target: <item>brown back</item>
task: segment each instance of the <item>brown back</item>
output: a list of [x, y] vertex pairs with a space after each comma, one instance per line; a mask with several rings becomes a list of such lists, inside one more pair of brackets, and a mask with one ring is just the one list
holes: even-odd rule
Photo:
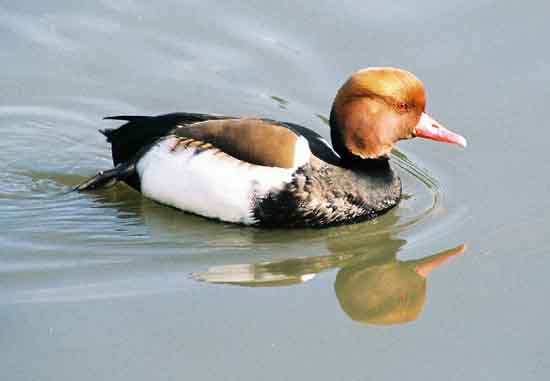
[[290, 130], [282, 126], [257, 119], [249, 118], [212, 120], [179, 127], [175, 132], [176, 136], [190, 138], [209, 143], [226, 153], [240, 160], [253, 164], [273, 167], [290, 168], [294, 166], [295, 149], [298, 136]]

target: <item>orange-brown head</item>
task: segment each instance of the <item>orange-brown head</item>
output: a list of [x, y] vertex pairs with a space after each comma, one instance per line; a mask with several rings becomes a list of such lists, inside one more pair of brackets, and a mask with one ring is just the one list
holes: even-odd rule
[[333, 103], [330, 120], [332, 141], [335, 149], [344, 159], [355, 157], [366, 159], [380, 158], [388, 154], [398, 140], [411, 138], [417, 136], [466, 146], [466, 141], [463, 137], [448, 130], [425, 113], [426, 98], [423, 83], [410, 72], [400, 69], [388, 67], [374, 67], [356, 71], [339, 90]]

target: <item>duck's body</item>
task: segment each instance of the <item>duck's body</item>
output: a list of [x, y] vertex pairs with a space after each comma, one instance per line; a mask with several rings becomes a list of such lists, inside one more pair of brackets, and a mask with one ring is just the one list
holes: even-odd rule
[[[299, 125], [265, 119], [228, 117], [193, 113], [178, 113], [155, 116], [120, 116], [107, 118], [128, 121], [121, 128], [103, 131], [112, 146], [114, 169], [100, 173], [79, 186], [79, 190], [96, 188], [114, 180], [123, 180], [149, 198], [185, 211], [220, 220], [250, 225], [273, 227], [317, 227], [362, 221], [378, 216], [399, 203], [402, 183], [391, 168], [387, 155], [394, 141], [413, 136], [415, 131], [402, 121], [411, 118], [413, 127], [421, 125], [423, 102], [414, 117], [402, 112], [395, 117], [397, 123], [379, 110], [373, 114], [387, 124], [396, 124], [396, 131], [375, 132], [363, 140], [358, 134], [365, 122], [349, 123], [357, 114], [347, 118], [347, 107], [357, 108], [356, 95], [344, 92], [348, 83], [338, 93], [331, 115], [332, 140], [336, 151], [319, 134]], [[368, 97], [372, 99], [377, 95], [369, 92]]]

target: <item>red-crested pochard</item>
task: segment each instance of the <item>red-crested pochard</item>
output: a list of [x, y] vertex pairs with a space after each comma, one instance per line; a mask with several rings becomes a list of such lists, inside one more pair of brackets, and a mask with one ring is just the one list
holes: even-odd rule
[[317, 133], [296, 124], [261, 118], [241, 118], [193, 113], [177, 113], [155, 116], [117, 116], [105, 118], [127, 121], [120, 128], [101, 131], [111, 144], [114, 168], [101, 172], [78, 186], [77, 190], [94, 189], [122, 180], [151, 199], [196, 214], [229, 222], [270, 227], [321, 227], [361, 221], [376, 217], [398, 204], [401, 197], [401, 182], [389, 165], [389, 152], [398, 140], [420, 137], [466, 146], [465, 138], [446, 129], [425, 112], [425, 93], [423, 83], [408, 71], [387, 67], [358, 70], [340, 88], [333, 102], [330, 118], [332, 146]]

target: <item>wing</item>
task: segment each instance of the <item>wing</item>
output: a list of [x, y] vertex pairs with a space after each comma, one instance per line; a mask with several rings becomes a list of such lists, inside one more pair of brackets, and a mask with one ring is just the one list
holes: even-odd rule
[[204, 147], [203, 143], [207, 143], [239, 160], [253, 164], [285, 168], [297, 167], [307, 161], [311, 153], [324, 161], [337, 165], [340, 159], [336, 153], [320, 135], [304, 127], [295, 124], [267, 119], [237, 118], [226, 116], [197, 113], [173, 113], [156, 116], [124, 115], [105, 117], [110, 120], [122, 120], [128, 122], [117, 128], [100, 130], [111, 144], [113, 162], [116, 170], [101, 172], [93, 182], [87, 181], [81, 190], [99, 187], [112, 182], [111, 180], [123, 180], [138, 190], [140, 183], [135, 172], [130, 171], [149, 148], [161, 138], [170, 135], [193, 140]]
[[115, 129], [110, 129], [100, 130], [107, 138], [112, 147], [112, 156], [114, 165], [127, 162], [135, 158], [136, 154], [143, 150], [161, 137], [166, 136], [179, 125], [183, 125], [210, 120], [227, 119], [228, 117], [195, 113], [173, 113], [156, 116], [112, 116], [104, 118], [110, 120], [123, 120], [128, 122]]
[[[157, 116], [112, 116], [104, 119], [128, 121], [117, 129], [106, 129], [101, 131], [112, 145], [112, 153], [114, 165], [128, 161], [145, 147], [153, 143], [160, 138], [167, 135], [179, 127], [200, 123], [201, 127], [206, 127], [209, 137], [215, 139], [218, 143], [227, 138], [223, 133], [224, 125], [204, 123], [200, 122], [231, 120], [245, 120], [245, 125], [238, 128], [241, 132], [238, 136], [261, 144], [260, 139], [281, 134], [273, 133], [274, 126], [283, 127], [306, 139], [313, 154], [326, 162], [337, 165], [340, 160], [339, 156], [322, 136], [300, 125], [268, 119], [237, 118], [229, 116], [195, 113], [173, 113]], [[262, 128], [268, 130], [264, 133], [260, 132], [244, 132], [248, 129]], [[263, 152], [267, 152], [270, 148], [266, 147]]]
[[234, 119], [210, 120], [177, 127], [172, 133], [180, 139], [192, 139], [199, 142], [207, 143], [227, 154], [239, 160], [252, 164], [270, 167], [289, 168], [296, 168], [308, 162], [311, 154], [307, 139], [282, 125], [259, 119], [247, 118]]

